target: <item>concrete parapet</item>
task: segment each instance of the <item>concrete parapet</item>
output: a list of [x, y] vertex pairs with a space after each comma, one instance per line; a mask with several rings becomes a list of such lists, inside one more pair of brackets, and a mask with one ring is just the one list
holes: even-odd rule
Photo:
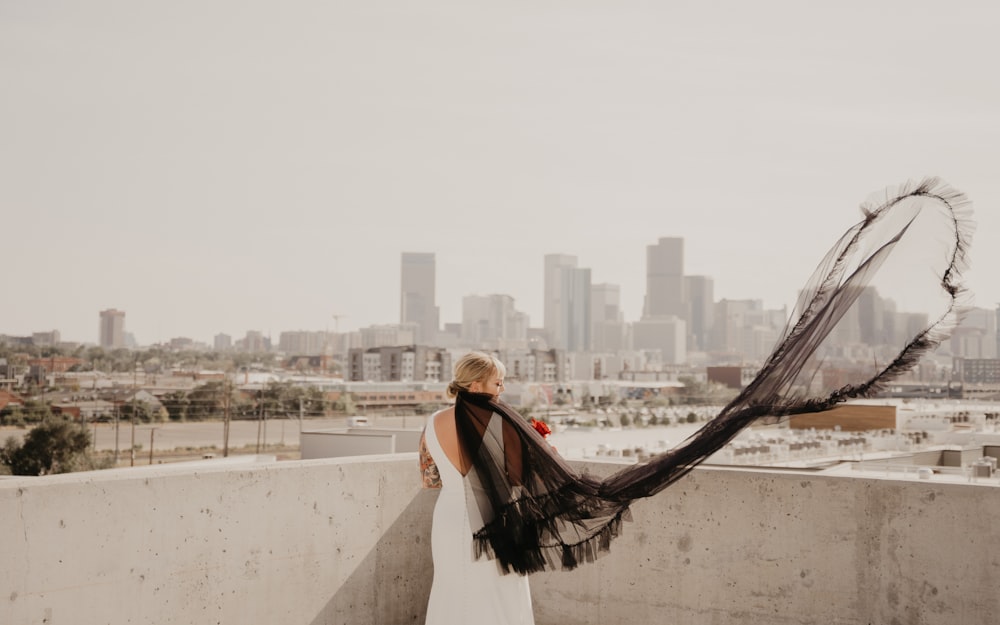
[[610, 623], [681, 623], [695, 625], [797, 624], [886, 625], [939, 625], [996, 623], [1000, 610], [1000, 492], [993, 486], [850, 478], [792, 473], [702, 468], [653, 498], [635, 503], [632, 522], [627, 524], [608, 555], [573, 572], [540, 574], [531, 579], [538, 625], [602, 625]]
[[[232, 466], [131, 470], [127, 469], [36, 478], [12, 478], [0, 482], [0, 624], [74, 624], [400, 625], [422, 623], [432, 570], [428, 540], [435, 492], [420, 490], [415, 453]], [[830, 476], [792, 472], [701, 468], [654, 498], [637, 502], [610, 554], [575, 571], [535, 575], [532, 584], [537, 625], [603, 625], [608, 623], [722, 625], [815, 623], [944, 625], [996, 622], [1000, 609], [1000, 497], [995, 486]], [[619, 467], [611, 462], [575, 463], [583, 470], [606, 475]]]
[[13, 625], [46, 624], [157, 624], [322, 625], [340, 623], [367, 625], [422, 622], [430, 581], [429, 523], [435, 494], [420, 490], [415, 453], [404, 459], [399, 456], [280, 462], [238, 468], [201, 466], [183, 473], [176, 465], [164, 470], [116, 470], [0, 481], [0, 623]]

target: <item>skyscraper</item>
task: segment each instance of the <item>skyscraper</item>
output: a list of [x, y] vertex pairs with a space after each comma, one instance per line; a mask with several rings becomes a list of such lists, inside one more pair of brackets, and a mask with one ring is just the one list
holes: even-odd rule
[[672, 315], [654, 317], [648, 317], [636, 322], [632, 326], [634, 346], [638, 349], [659, 351], [661, 361], [666, 364], [684, 364], [687, 359], [686, 342], [687, 330], [685, 322], [681, 319]]
[[100, 312], [99, 339], [99, 346], [106, 349], [116, 349], [125, 347], [125, 312], [114, 309], [108, 309]]
[[683, 238], [661, 237], [657, 244], [647, 246], [647, 285], [642, 318], [653, 318], [669, 316], [675, 316], [680, 319], [687, 319], [687, 309], [685, 293], [683, 257]]
[[230, 335], [223, 333], [215, 334], [213, 345], [215, 351], [228, 351], [232, 349], [232, 338]]
[[684, 280], [687, 299], [688, 312], [687, 316], [689, 339], [689, 350], [703, 351], [708, 349], [710, 336], [709, 335], [713, 323], [714, 303], [714, 284], [712, 278], [705, 276], [685, 276]]
[[601, 283], [591, 285], [591, 316], [593, 322], [610, 321], [620, 322], [623, 320], [620, 305], [620, 288], [618, 284]]
[[562, 254], [547, 254], [544, 258], [544, 292], [543, 303], [544, 329], [552, 347], [559, 348], [566, 348], [560, 342], [564, 334], [562, 326], [564, 317], [564, 293], [561, 284], [563, 269], [576, 268], [577, 264], [577, 256]]
[[591, 345], [591, 270], [587, 268], [562, 268], [560, 272], [561, 300], [561, 318], [559, 322], [560, 334], [557, 338], [557, 345], [569, 352], [590, 351]]
[[401, 259], [401, 304], [400, 323], [416, 323], [417, 331], [416, 341], [420, 343], [429, 343], [435, 340], [439, 327], [439, 310], [436, 305], [435, 284], [436, 266], [434, 253], [423, 253], [403, 252]]
[[625, 336], [625, 326], [620, 305], [620, 287], [616, 284], [601, 283], [591, 285], [591, 349], [596, 352], [616, 352], [625, 348], [624, 340]]
[[486, 348], [496, 349], [502, 346], [518, 345], [527, 346], [528, 315], [515, 309], [513, 297], [503, 294], [493, 294], [488, 296], [470, 295], [463, 297], [461, 333], [461, 338], [468, 346], [481, 349]]

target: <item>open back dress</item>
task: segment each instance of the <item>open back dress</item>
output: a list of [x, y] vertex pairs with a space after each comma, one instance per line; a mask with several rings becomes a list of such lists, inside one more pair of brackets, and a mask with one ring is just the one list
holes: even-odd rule
[[[474, 558], [473, 532], [485, 524], [476, 497], [476, 491], [482, 488], [473, 469], [464, 477], [444, 453], [434, 428], [435, 414], [429, 418], [425, 431], [427, 450], [437, 466], [442, 484], [434, 510], [432, 530], [433, 580], [425, 621], [427, 625], [534, 625], [528, 577], [517, 574], [502, 574], [495, 560], [484, 557], [478, 560]], [[488, 427], [500, 429], [501, 419], [495, 416]]]

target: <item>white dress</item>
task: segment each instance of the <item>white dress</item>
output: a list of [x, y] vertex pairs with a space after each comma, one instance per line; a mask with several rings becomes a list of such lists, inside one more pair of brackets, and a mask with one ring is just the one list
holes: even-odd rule
[[[473, 471], [464, 477], [452, 464], [443, 451], [436, 435], [433, 414], [427, 422], [425, 436], [427, 448], [438, 469], [442, 485], [434, 510], [432, 528], [433, 582], [427, 609], [425, 625], [534, 625], [528, 577], [514, 573], [503, 575], [494, 560], [484, 557], [478, 560], [474, 558], [472, 538], [474, 529], [482, 527], [482, 518], [472, 489], [477, 487]], [[494, 416], [495, 426], [500, 427], [499, 417]]]

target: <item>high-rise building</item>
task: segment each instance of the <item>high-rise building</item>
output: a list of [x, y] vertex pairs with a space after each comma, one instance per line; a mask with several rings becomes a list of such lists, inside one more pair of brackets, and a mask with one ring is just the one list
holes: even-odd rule
[[513, 296], [499, 294], [493, 294], [486, 296], [470, 295], [463, 297], [461, 339], [465, 344], [475, 348], [486, 348], [495, 349], [504, 346], [518, 345], [527, 346], [528, 315], [515, 309]]
[[237, 350], [249, 353], [261, 353], [270, 351], [271, 347], [271, 342], [269, 337], [265, 337], [262, 331], [248, 330], [244, 338], [237, 341]]
[[61, 338], [60, 332], [57, 330], [53, 330], [50, 332], [34, 332], [32, 335], [32, 343], [37, 346], [55, 346], [60, 342]]
[[[995, 310], [995, 318], [994, 322], [996, 327], [1000, 328], [1000, 306], [999, 304]], [[995, 337], [995, 345], [996, 353], [1000, 356], [1000, 332], [998, 332]]]
[[602, 283], [592, 285], [590, 302], [591, 318], [591, 349], [596, 352], [615, 352], [625, 349], [625, 340], [626, 333], [623, 314], [620, 305], [620, 286], [615, 284]]
[[560, 334], [557, 338], [556, 344], [569, 352], [590, 351], [591, 345], [591, 270], [587, 268], [564, 268], [560, 270], [561, 302], [561, 317], [559, 323]]
[[101, 348], [108, 349], [117, 349], [125, 347], [125, 312], [114, 309], [108, 309], [100, 312], [99, 339], [99, 344]]
[[[401, 345], [366, 348], [351, 348], [348, 353], [348, 376], [351, 381], [396, 382], [439, 382], [450, 374], [452, 366], [450, 353], [444, 349], [413, 345]], [[406, 393], [397, 398], [403, 400]], [[388, 399], [398, 399], [394, 396]]]
[[759, 300], [735, 300], [723, 299], [714, 304], [714, 321], [710, 343], [710, 350], [731, 355], [730, 361], [725, 364], [739, 364], [742, 360], [743, 337], [746, 324], [745, 317], [755, 311], [763, 311], [763, 303]]
[[417, 330], [416, 342], [421, 343], [430, 343], [434, 341], [439, 329], [439, 309], [436, 304], [435, 282], [436, 268], [434, 253], [425, 253], [403, 252], [401, 259], [401, 273], [400, 324], [412, 323], [416, 324]]
[[995, 312], [984, 308], [970, 307], [965, 312], [961, 325], [953, 330], [949, 345], [953, 356], [969, 358], [996, 358], [997, 328]]
[[685, 294], [683, 255], [683, 238], [661, 237], [657, 244], [647, 246], [647, 285], [642, 318], [649, 318], [673, 316], [686, 321], [688, 313]]
[[229, 335], [224, 333], [220, 333], [214, 336], [213, 345], [215, 351], [228, 351], [232, 349], [232, 337]]
[[[498, 355], [500, 359], [506, 365], [508, 379], [524, 382], [534, 382], [546, 384], [553, 384], [567, 381], [570, 377], [568, 364], [570, 359], [563, 350], [550, 349], [548, 350], [530, 349], [501, 350]], [[551, 404], [553, 399], [551, 395], [553, 388], [546, 389], [534, 389], [545, 396], [520, 397], [522, 402], [529, 403], [533, 400], [541, 399], [545, 404]]]
[[723, 299], [714, 304], [714, 321], [708, 346], [714, 353], [715, 361], [721, 364], [733, 365], [760, 361], [772, 351], [778, 340], [787, 318], [787, 311], [783, 309], [764, 309], [762, 300], [735, 300]]
[[282, 331], [279, 336], [278, 350], [290, 355], [309, 356], [325, 354], [328, 346], [332, 343], [329, 333], [322, 331]]
[[689, 349], [695, 351], [704, 351], [708, 349], [711, 329], [713, 323], [714, 301], [714, 284], [712, 278], [705, 276], [685, 276], [684, 281], [687, 298], [688, 316]]
[[591, 284], [591, 317], [593, 322], [606, 321], [622, 321], [622, 314], [620, 306], [620, 287], [616, 284], [601, 283], [601, 284]]
[[577, 256], [561, 254], [549, 254], [544, 256], [544, 328], [551, 348], [569, 351], [590, 350], [591, 340], [591, 270], [587, 268], [577, 268]]
[[635, 349], [646, 350], [655, 350], [659, 352], [661, 362], [665, 364], [682, 364], [686, 362], [687, 358], [686, 344], [687, 330], [685, 322], [676, 316], [661, 316], [645, 318], [632, 324], [633, 342]]
[[560, 348], [566, 347], [559, 343], [564, 334], [563, 325], [565, 316], [564, 305], [564, 292], [561, 284], [563, 275], [562, 270], [576, 268], [577, 264], [577, 256], [562, 254], [548, 254], [544, 256], [543, 318], [544, 327], [550, 346]]
[[402, 345], [415, 345], [418, 329], [415, 323], [403, 323], [401, 324], [386, 324], [369, 326], [359, 329], [360, 345], [354, 346], [366, 349]]

